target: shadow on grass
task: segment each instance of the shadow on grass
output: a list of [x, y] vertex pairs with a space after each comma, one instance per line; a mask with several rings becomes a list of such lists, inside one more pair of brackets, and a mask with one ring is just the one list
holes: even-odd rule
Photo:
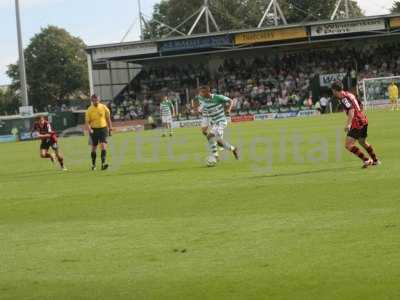
[[[159, 169], [154, 169], [139, 171], [126, 172], [120, 173], [110, 171], [110, 176], [129, 176], [138, 175], [157, 174], [162, 174], [166, 173], [166, 174], [180, 171], [184, 171], [188, 169], [187, 167], [185, 168], [179, 168]], [[189, 169], [199, 169], [197, 170], [205, 169], [204, 167], [194, 167]]]
[[33, 171], [25, 172], [27, 171], [15, 172], [9, 172], [1, 174], [0, 173], [0, 178], [4, 178], [1, 180], [14, 180], [32, 178], [47, 178], [45, 177], [50, 176], [54, 177], [55, 176], [62, 175], [70, 173], [78, 174], [87, 173], [87, 171], [80, 170], [76, 171], [70, 171], [64, 172], [60, 170], [54, 169], [52, 170]]
[[[63, 172], [60, 170], [49, 170], [29, 171], [11, 172], [7, 172], [0, 174], [0, 178], [5, 181], [25, 179], [32, 178], [45, 178], [49, 176], [53, 177], [55, 176], [67, 174], [93, 174], [98, 173], [111, 176], [125, 176], [132, 175], [130, 176], [138, 175], [157, 174], [170, 173], [187, 170], [188, 168], [181, 167], [183, 168], [156, 169], [152, 169], [140, 171], [136, 171], [128, 172], [121, 173], [116, 170], [115, 171], [111, 169], [106, 171], [102, 171], [98, 170], [97, 171], [93, 171], [88, 168], [87, 170], [77, 170], [71, 169], [67, 172]], [[207, 167], [195, 167], [190, 169], [196, 169], [200, 170], [203, 169], [207, 169]]]
[[262, 174], [255, 176], [246, 177], [246, 179], [251, 179], [270, 178], [289, 177], [305, 175], [311, 175], [318, 174], [329, 173], [347, 170], [354, 169], [353, 167], [342, 167], [340, 168], [336, 168], [324, 169], [305, 171], [293, 172], [289, 172], [273, 174], [270, 173], [266, 174]]
[[[10, 180], [16, 180], [30, 178], [41, 178], [49, 176], [56, 176], [70, 173], [75, 174], [89, 174], [98, 173], [93, 171], [89, 170], [71, 170], [65, 173], [57, 170], [47, 170], [23, 172], [11, 172], [0, 174], [0, 178], [5, 181]], [[254, 179], [269, 178], [292, 177], [296, 176], [329, 173], [347, 170], [354, 169], [354, 167], [344, 167], [340, 168], [335, 168], [304, 171], [295, 172], [273, 173], [258, 173], [257, 175], [245, 177], [241, 177], [241, 179]], [[165, 174], [188, 170], [188, 167], [184, 167], [180, 168], [158, 169], [153, 169], [138, 171], [124, 172], [120, 172], [111, 170], [100, 172], [105, 175], [112, 176], [133, 176], [137, 175], [160, 174]], [[215, 169], [205, 166], [198, 166], [196, 167], [192, 167], [189, 169], [204, 170], [211, 170]]]
[[54, 174], [54, 170], [45, 170], [41, 171], [24, 171], [14, 172], [10, 171], [10, 172], [7, 171], [1, 174], [0, 173], [0, 178], [20, 178], [37, 177], [49, 175]]

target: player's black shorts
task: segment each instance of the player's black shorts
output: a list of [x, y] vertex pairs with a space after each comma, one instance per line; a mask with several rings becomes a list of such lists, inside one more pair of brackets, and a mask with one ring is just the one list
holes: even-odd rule
[[106, 127], [104, 128], [95, 128], [94, 127], [93, 132], [90, 137], [91, 137], [91, 145], [96, 146], [99, 144], [107, 143], [108, 132], [108, 128]]
[[359, 139], [363, 139], [368, 137], [368, 125], [365, 125], [363, 128], [359, 129], [354, 128], [350, 129], [349, 134], [348, 132], [348, 137], [350, 137], [357, 140]]
[[40, 147], [41, 150], [45, 150], [48, 151], [51, 147], [53, 150], [57, 150], [58, 149], [58, 145], [57, 142], [53, 142], [52, 140], [48, 139], [46, 140], [42, 140]]

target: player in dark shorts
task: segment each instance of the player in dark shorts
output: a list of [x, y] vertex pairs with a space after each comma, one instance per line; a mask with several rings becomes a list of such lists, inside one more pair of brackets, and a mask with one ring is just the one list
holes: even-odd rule
[[[52, 130], [51, 125], [42, 115], [34, 125], [34, 137], [41, 140], [40, 149], [40, 157], [44, 159], [50, 159], [54, 164], [56, 158], [62, 170], [65, 171], [67, 170], [64, 164], [64, 159], [59, 149], [58, 140], [56, 132]], [[51, 148], [54, 152], [54, 154], [49, 151]]]
[[[331, 87], [334, 96], [338, 98], [348, 117], [345, 129], [347, 136], [345, 146], [347, 150], [360, 158], [363, 162], [363, 168], [367, 168], [372, 165], [375, 166], [381, 164], [377, 157], [373, 148], [367, 141], [368, 133], [368, 119], [363, 111], [363, 110], [355, 95], [349, 92], [344, 91], [342, 83], [338, 81], [333, 83]], [[356, 145], [356, 141], [367, 151], [369, 156], [366, 156]]]

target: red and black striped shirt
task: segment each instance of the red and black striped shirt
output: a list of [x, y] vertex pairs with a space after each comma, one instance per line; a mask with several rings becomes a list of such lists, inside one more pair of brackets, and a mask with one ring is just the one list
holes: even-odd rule
[[[44, 121], [42, 125], [40, 122], [36, 122], [34, 125], [34, 131], [38, 132], [41, 135], [45, 135], [49, 134], [51, 135], [50, 139], [52, 143], [56, 143], [57, 141], [57, 137], [56, 133], [52, 128], [51, 123], [47, 121]], [[48, 138], [42, 138], [42, 140], [48, 140]]]
[[365, 115], [361, 106], [356, 97], [356, 96], [349, 92], [343, 91], [341, 94], [340, 101], [344, 108], [346, 112], [347, 115], [351, 109], [355, 110], [354, 111], [354, 116], [352, 122], [351, 128], [354, 129], [361, 129], [365, 126], [368, 125], [368, 119], [366, 115]]

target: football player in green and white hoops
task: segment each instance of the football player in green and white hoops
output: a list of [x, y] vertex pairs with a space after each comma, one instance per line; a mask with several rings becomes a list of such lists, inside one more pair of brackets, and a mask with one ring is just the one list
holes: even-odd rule
[[169, 100], [168, 96], [164, 96], [160, 104], [160, 113], [162, 121], [163, 131], [163, 132], [162, 136], [165, 137], [166, 135], [167, 130], [169, 130], [169, 134], [172, 138], [173, 133], [172, 128], [173, 117], [175, 117], [175, 109], [173, 104], [171, 100]]
[[203, 134], [205, 129], [207, 132], [207, 137], [211, 155], [215, 157], [218, 161], [218, 144], [225, 149], [232, 152], [236, 159], [239, 159], [239, 149], [224, 140], [224, 129], [228, 126], [228, 121], [226, 117], [226, 113], [230, 114], [233, 104], [233, 100], [223, 95], [212, 94], [209, 86], [204, 86], [199, 88], [199, 94], [197, 98], [199, 103], [198, 108], [201, 107], [203, 119], [208, 121], [208, 127], [203, 123]]

